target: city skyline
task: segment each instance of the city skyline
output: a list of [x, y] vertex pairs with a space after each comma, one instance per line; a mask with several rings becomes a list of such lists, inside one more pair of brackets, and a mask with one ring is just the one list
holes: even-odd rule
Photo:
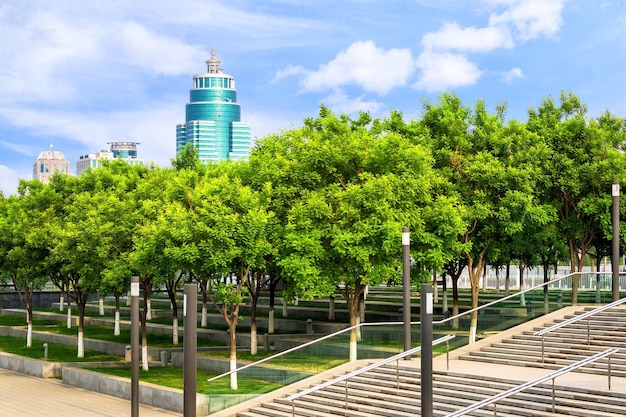
[[12, 41], [1, 43], [0, 96], [0, 189], [7, 195], [15, 192], [18, 177], [30, 179], [35, 157], [52, 144], [72, 162], [116, 138], [142, 142], [142, 159], [167, 167], [175, 154], [175, 126], [184, 120], [190, 80], [215, 47], [225, 68], [236, 77], [242, 120], [250, 124], [253, 139], [302, 125], [302, 118], [316, 116], [321, 102], [336, 112], [368, 111], [375, 117], [384, 117], [392, 110], [401, 110], [406, 118], [418, 118], [425, 100], [435, 101], [441, 92], [454, 92], [469, 106], [484, 97], [488, 110], [508, 102], [507, 118], [525, 121], [528, 107], [536, 107], [549, 95], [558, 100], [561, 90], [571, 91], [589, 106], [589, 116], [598, 116], [607, 109], [619, 116], [626, 117], [626, 97], [623, 92], [626, 76], [622, 63], [626, 61], [626, 4], [618, 0], [595, 1], [581, 0], [401, 0], [391, 3], [380, 0], [347, 0], [343, 2], [286, 0], [252, 2], [183, 0], [173, 5], [166, 2], [92, 3], [8, 0], [0, 8], [0, 36]]

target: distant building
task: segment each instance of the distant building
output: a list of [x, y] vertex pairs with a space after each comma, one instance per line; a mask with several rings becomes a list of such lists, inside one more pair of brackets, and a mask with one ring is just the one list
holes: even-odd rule
[[208, 67], [207, 73], [194, 75], [193, 80], [193, 87], [190, 91], [190, 101], [186, 106], [186, 116], [185, 123], [176, 126], [176, 152], [178, 153], [187, 143], [191, 143], [198, 151], [199, 159], [205, 163], [210, 161], [214, 162], [224, 159], [247, 159], [249, 154], [251, 138], [250, 125], [240, 121], [240, 106], [237, 101], [234, 77], [223, 73], [223, 69], [219, 66], [221, 62], [216, 57], [215, 49], [212, 49], [211, 58], [206, 61]]
[[70, 162], [65, 157], [63, 153], [58, 151], [53, 150], [53, 145], [50, 145], [50, 149], [48, 151], [44, 151], [40, 153], [37, 159], [33, 164], [33, 179], [37, 179], [44, 183], [48, 183], [50, 176], [56, 172], [70, 174]]
[[110, 146], [110, 150], [102, 150], [96, 153], [91, 153], [80, 156], [76, 163], [76, 176], [81, 175], [82, 172], [88, 168], [92, 168], [93, 169], [102, 166], [102, 161], [109, 160], [120, 159], [132, 165], [139, 164], [143, 164], [143, 160], [138, 158], [137, 149], [138, 142], [129, 142], [107, 142]]

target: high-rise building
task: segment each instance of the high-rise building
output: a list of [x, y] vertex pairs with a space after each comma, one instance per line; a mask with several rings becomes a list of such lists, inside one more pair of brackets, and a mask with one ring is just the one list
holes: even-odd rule
[[44, 151], [40, 153], [37, 159], [33, 164], [33, 179], [38, 179], [44, 183], [48, 183], [50, 176], [56, 172], [66, 173], [70, 174], [70, 162], [65, 157], [63, 153], [53, 149], [53, 145], [50, 145], [50, 149], [48, 151]]
[[102, 161], [109, 160], [120, 159], [132, 165], [137, 164], [143, 164], [143, 160], [139, 159], [137, 153], [137, 148], [138, 142], [130, 142], [107, 142], [107, 144], [111, 146], [109, 150], [102, 150], [96, 153], [90, 153], [85, 155], [81, 155], [76, 162], [76, 175], [78, 176], [89, 167], [93, 169], [102, 166]]
[[186, 116], [185, 123], [176, 126], [176, 140], [177, 154], [189, 142], [197, 149], [200, 160], [205, 163], [210, 161], [214, 162], [224, 159], [247, 159], [249, 153], [251, 137], [249, 124], [240, 122], [240, 106], [237, 101], [234, 77], [223, 73], [223, 69], [220, 65], [221, 61], [216, 58], [215, 48], [211, 50], [211, 59], [206, 61], [208, 67], [207, 73], [194, 75], [193, 80], [193, 87], [190, 91], [190, 100], [186, 107]]

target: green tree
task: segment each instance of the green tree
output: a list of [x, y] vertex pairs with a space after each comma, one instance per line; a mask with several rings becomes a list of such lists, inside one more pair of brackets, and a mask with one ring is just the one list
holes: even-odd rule
[[[547, 198], [556, 207], [559, 219], [558, 226], [560, 231], [565, 237], [569, 251], [571, 272], [581, 271], [585, 257], [590, 246], [603, 229], [602, 218], [606, 222], [611, 203], [610, 189], [613, 179], [623, 179], [625, 163], [624, 156], [618, 150], [623, 145], [626, 132], [624, 120], [606, 112], [596, 119], [588, 118], [586, 106], [571, 92], [562, 92], [558, 104], [553, 101], [551, 97], [544, 99], [538, 109], [529, 109], [528, 129], [543, 139], [549, 150], [549, 155], [544, 162], [544, 171], [548, 180], [546, 184]], [[573, 277], [573, 304], [577, 303], [579, 275]]]

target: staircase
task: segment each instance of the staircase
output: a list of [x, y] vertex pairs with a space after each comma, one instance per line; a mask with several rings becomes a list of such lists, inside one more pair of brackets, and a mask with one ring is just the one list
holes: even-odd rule
[[[621, 348], [620, 352], [611, 357], [611, 368], [613, 376], [626, 378], [626, 307], [617, 307], [590, 317], [589, 323], [584, 319], [544, 335], [544, 356], [542, 361], [541, 337], [533, 335], [540, 327], [525, 331], [512, 337], [471, 352], [459, 359], [484, 362], [503, 365], [531, 367], [538, 367], [550, 370], [555, 370], [611, 347]], [[605, 375], [607, 371], [607, 361], [599, 361], [579, 370], [579, 372], [601, 375]], [[573, 315], [567, 315], [562, 319], [547, 323], [544, 327], [569, 319]], [[576, 312], [579, 314], [592, 309], [588, 307]], [[589, 341], [587, 336], [589, 328]]]
[[[541, 337], [532, 335], [535, 331], [585, 311], [570, 307], [571, 314], [556, 313], [532, 321], [527, 324], [452, 352], [449, 370], [446, 365], [445, 356], [435, 357], [433, 370], [433, 416], [443, 416], [516, 386], [610, 347], [625, 348], [626, 308], [615, 308], [603, 314], [593, 316], [589, 324], [591, 343], [587, 344], [587, 324], [585, 320], [545, 335], [544, 365], [541, 361]], [[275, 394], [275, 398], [265, 396], [236, 409], [226, 410], [213, 415], [225, 417], [297, 416], [301, 417], [336, 416], [365, 417], [373, 416], [406, 417], [420, 416], [420, 388], [419, 358], [384, 366], [316, 392], [295, 401], [295, 407], [283, 399], [298, 390], [288, 386]], [[602, 417], [626, 415], [626, 355], [620, 351], [611, 358], [611, 390], [608, 389], [607, 365], [606, 360], [560, 377], [554, 381], [555, 402], [553, 411], [551, 383], [536, 386], [497, 403], [497, 416], [561, 416]], [[474, 416], [494, 416], [494, 409], [492, 405], [468, 414]], [[337, 376], [328, 374], [327, 380]]]

